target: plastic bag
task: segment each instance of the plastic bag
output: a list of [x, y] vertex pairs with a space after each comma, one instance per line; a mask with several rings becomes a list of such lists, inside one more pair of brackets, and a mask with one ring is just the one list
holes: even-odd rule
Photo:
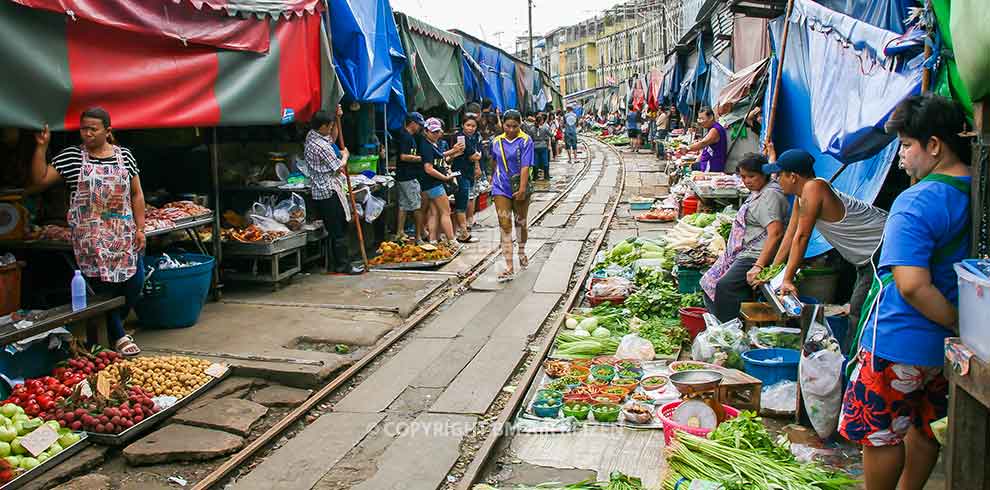
[[646, 361], [654, 360], [655, 354], [655, 350], [651, 342], [638, 336], [637, 334], [626, 334], [622, 339], [616, 353], [616, 358], [623, 359], [634, 359]]
[[[827, 326], [815, 321], [809, 328], [799, 366], [799, 376], [804, 404], [813, 428], [822, 439], [828, 438], [836, 431], [842, 404], [842, 367], [845, 357], [839, 352], [838, 343]], [[815, 305], [815, 318], [820, 305]]]
[[764, 387], [761, 394], [761, 408], [771, 410], [778, 413], [792, 413], [796, 410], [797, 390], [797, 382], [786, 380], [777, 383], [768, 387]]
[[633, 293], [634, 284], [626, 278], [620, 277], [609, 277], [593, 285], [591, 289], [591, 295], [594, 297], [626, 297]]
[[800, 329], [779, 327], [758, 327], [749, 330], [749, 338], [751, 345], [757, 348], [785, 348], [789, 349], [800, 350], [802, 345], [800, 334]]
[[265, 204], [258, 202], [252, 203], [252, 205], [247, 215], [256, 215], [266, 217], [271, 217], [273, 212], [271, 207]]
[[260, 228], [264, 231], [269, 232], [281, 232], [288, 233], [292, 231], [286, 226], [272, 218], [253, 214], [250, 217], [252, 223]]
[[306, 211], [305, 200], [296, 193], [292, 193], [289, 198], [283, 200], [276, 204], [272, 211], [271, 217], [277, 221], [286, 225], [290, 230], [299, 230], [304, 223], [305, 225]]
[[385, 206], [385, 201], [372, 195], [373, 194], [368, 193], [363, 204], [364, 211], [363, 216], [367, 223], [371, 223], [379, 217]]
[[742, 329], [742, 322], [737, 319], [718, 325], [713, 325], [706, 319], [708, 325], [704, 331], [698, 334], [692, 345], [691, 356], [693, 360], [710, 363], [734, 369], [743, 369], [741, 354], [749, 348]]

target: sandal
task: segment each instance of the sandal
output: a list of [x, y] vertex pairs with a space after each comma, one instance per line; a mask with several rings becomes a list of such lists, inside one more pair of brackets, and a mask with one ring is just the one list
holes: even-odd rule
[[497, 282], [500, 283], [508, 282], [513, 280], [515, 275], [512, 269], [507, 269], [497, 275]]
[[140, 354], [141, 350], [130, 335], [125, 335], [116, 342], [115, 349], [118, 353], [125, 357], [133, 357]]
[[527, 256], [524, 251], [521, 250], [519, 253], [519, 261], [521, 268], [526, 269], [529, 265], [529, 261]]
[[458, 243], [467, 244], [475, 243], [479, 242], [479, 239], [470, 235], [466, 236], [468, 237], [462, 238], [459, 237], [456, 239]]

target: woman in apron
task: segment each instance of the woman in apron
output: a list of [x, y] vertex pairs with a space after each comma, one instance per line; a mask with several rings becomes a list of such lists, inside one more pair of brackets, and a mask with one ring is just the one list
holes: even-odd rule
[[69, 188], [70, 200], [67, 220], [72, 231], [72, 242], [76, 263], [92, 289], [99, 294], [125, 297], [125, 306], [107, 313], [108, 338], [117, 351], [126, 356], [134, 356], [141, 352], [131, 336], [125, 334], [123, 323], [141, 293], [144, 281], [143, 252], [145, 247], [144, 220], [145, 203], [135, 159], [129, 150], [113, 144], [109, 114], [99, 107], [83, 111], [80, 121], [81, 146], [65, 148], [49, 165], [45, 159], [51, 135], [47, 128], [36, 136], [37, 146], [32, 163], [32, 181], [42, 189], [63, 180]]
[[769, 176], [762, 173], [762, 166], [768, 162], [763, 155], [748, 154], [738, 164], [737, 171], [751, 194], [739, 210], [733, 223], [726, 250], [701, 279], [707, 309], [722, 322], [726, 322], [738, 316], [741, 303], [752, 298], [756, 277], [763, 268], [772, 262], [784, 233], [784, 223], [787, 217], [788, 203], [778, 184], [770, 181]]
[[885, 225], [878, 268], [859, 320], [857, 350], [849, 365], [855, 365], [844, 395], [838, 431], [846, 438], [863, 446], [864, 479], [868, 490], [922, 490], [937, 460], [940, 447], [931, 429], [931, 423], [947, 415], [948, 385], [943, 373], [945, 338], [958, 334], [958, 282], [952, 265], [969, 255], [971, 217], [970, 198], [971, 174], [969, 166], [971, 147], [965, 136], [966, 115], [959, 103], [942, 97], [928, 95], [908, 97], [897, 106], [885, 125], [888, 132], [898, 133], [900, 167], [917, 183], [900, 194], [893, 203]]

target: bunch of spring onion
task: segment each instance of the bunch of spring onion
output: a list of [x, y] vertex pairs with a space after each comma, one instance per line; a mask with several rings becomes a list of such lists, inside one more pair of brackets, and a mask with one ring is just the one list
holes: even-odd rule
[[612, 355], [616, 352], [621, 341], [620, 337], [586, 337], [560, 332], [555, 339], [555, 344], [557, 348], [554, 354], [554, 358], [567, 359], [588, 359], [603, 355]]
[[664, 481], [664, 490], [674, 490], [681, 481], [705, 480], [721, 484], [725, 490], [840, 490], [854, 487], [859, 482], [841, 474], [829, 471], [815, 464], [805, 464], [794, 461], [783, 461], [755, 451], [737, 448], [704, 438], [678, 432], [676, 436], [677, 441], [665, 450], [670, 471]]

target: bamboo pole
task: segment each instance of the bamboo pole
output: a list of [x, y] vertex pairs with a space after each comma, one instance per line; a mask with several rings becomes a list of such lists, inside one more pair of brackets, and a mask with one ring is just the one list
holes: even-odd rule
[[[922, 94], [927, 93], [930, 88], [931, 70], [924, 67], [922, 75], [922, 83], [921, 90]], [[924, 59], [927, 60], [931, 56], [932, 52], [930, 45], [926, 44], [924, 48]]]
[[[349, 172], [345, 166], [343, 169], [347, 184], [347, 192], [349, 199], [351, 211], [352, 221], [354, 223], [358, 238], [362, 258], [364, 266], [364, 272], [368, 272], [369, 263], [365, 247], [363, 232], [358, 214]], [[341, 149], [345, 148], [345, 144], [343, 134], [341, 120], [338, 118], [337, 124], [338, 140]]]
[[767, 121], [767, 133], [766, 143], [771, 142], [776, 113], [785, 58], [790, 23], [789, 19], [793, 9], [794, 0], [788, 0], [787, 7], [784, 16], [784, 28], [781, 43], [777, 69], [774, 84], [774, 88], [770, 110]]

